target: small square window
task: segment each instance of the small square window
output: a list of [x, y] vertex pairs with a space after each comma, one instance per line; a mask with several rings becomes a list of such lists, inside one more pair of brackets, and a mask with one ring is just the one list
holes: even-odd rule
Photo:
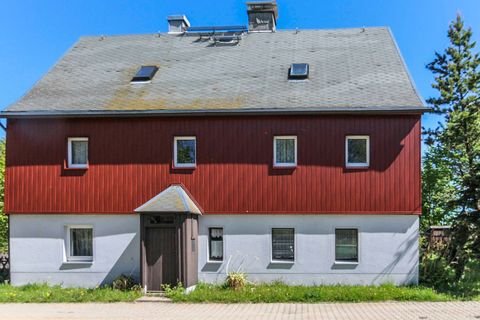
[[294, 262], [294, 248], [295, 244], [294, 237], [294, 228], [272, 228], [272, 261], [279, 261]]
[[75, 138], [68, 138], [68, 168], [88, 168], [88, 138], [82, 137], [82, 138], [79, 137]]
[[340, 262], [358, 262], [358, 229], [335, 229], [335, 261]]
[[274, 136], [274, 167], [295, 167], [297, 164], [297, 136]]
[[156, 66], [141, 66], [138, 70], [134, 77], [132, 78], [131, 82], [147, 82], [152, 80], [154, 76], [158, 69], [158, 67]]
[[69, 226], [67, 229], [67, 239], [66, 243], [67, 253], [67, 261], [87, 261], [85, 262], [93, 261], [93, 228], [90, 226]]
[[369, 160], [370, 162], [369, 155], [370, 151], [369, 150], [369, 136], [346, 136], [346, 166], [354, 168], [365, 168], [369, 166]]
[[309, 64], [305, 63], [292, 63], [289, 69], [289, 73], [288, 78], [291, 79], [307, 79], [309, 75]]
[[180, 168], [194, 168], [196, 165], [196, 137], [174, 137], [174, 166]]
[[223, 252], [224, 248], [223, 241], [223, 228], [209, 228], [209, 261], [223, 261]]

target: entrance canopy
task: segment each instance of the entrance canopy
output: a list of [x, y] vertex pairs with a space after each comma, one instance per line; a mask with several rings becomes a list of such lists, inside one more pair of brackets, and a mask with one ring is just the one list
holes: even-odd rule
[[185, 188], [181, 184], [176, 184], [170, 186], [160, 193], [136, 209], [135, 212], [142, 213], [153, 213], [151, 212], [160, 213], [164, 212], [167, 213], [178, 212], [196, 214], [202, 215], [202, 211], [196, 202]]

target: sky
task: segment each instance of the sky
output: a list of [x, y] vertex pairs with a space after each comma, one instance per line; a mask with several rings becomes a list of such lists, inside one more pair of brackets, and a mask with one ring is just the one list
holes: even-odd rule
[[[0, 16], [0, 110], [16, 101], [30, 89], [82, 35], [105, 35], [167, 32], [166, 16], [173, 14], [186, 14], [193, 26], [212, 25], [247, 25], [245, 0], [81, 0], [1, 0]], [[433, 76], [424, 66], [434, 58], [434, 51], [442, 51], [448, 44], [447, 34], [448, 25], [458, 12], [462, 15], [467, 26], [473, 27], [474, 39], [480, 43], [480, 0], [475, 0], [277, 0], [279, 10], [278, 29], [322, 29], [377, 26], [387, 26], [391, 28], [419, 92], [425, 99], [437, 94], [431, 87]], [[434, 127], [440, 118], [426, 114], [423, 118], [423, 126]], [[0, 129], [0, 136], [5, 135]]]

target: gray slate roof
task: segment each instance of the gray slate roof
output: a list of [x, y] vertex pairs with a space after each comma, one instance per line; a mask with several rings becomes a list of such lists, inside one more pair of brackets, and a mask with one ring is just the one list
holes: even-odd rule
[[[198, 37], [161, 34], [100, 37], [83, 37], [74, 46], [25, 96], [4, 111], [4, 115], [27, 112], [52, 113], [179, 113], [208, 112], [339, 111], [401, 111], [425, 109], [388, 28], [361, 28], [357, 29], [280, 31], [273, 33], [246, 33], [238, 46], [214, 46], [208, 41], [200, 41]], [[130, 80], [141, 65], [157, 65], [159, 69], [151, 83], [131, 84]], [[290, 63], [304, 63], [310, 64], [310, 75], [308, 81], [288, 81], [287, 76]]]
[[198, 207], [196, 203], [183, 188], [181, 185], [171, 185], [163, 191], [151, 199], [141, 206], [134, 210], [139, 213], [158, 212], [163, 212], [168, 213], [177, 212], [198, 214], [201, 215], [203, 211]]

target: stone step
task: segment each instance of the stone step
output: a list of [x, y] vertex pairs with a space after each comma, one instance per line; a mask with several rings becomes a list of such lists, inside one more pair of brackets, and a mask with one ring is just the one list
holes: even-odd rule
[[137, 302], [141, 302], [139, 303], [146, 302], [158, 302], [167, 303], [171, 302], [171, 299], [168, 298], [163, 295], [152, 295], [148, 294], [144, 296], [143, 296], [136, 300], [134, 301]]

